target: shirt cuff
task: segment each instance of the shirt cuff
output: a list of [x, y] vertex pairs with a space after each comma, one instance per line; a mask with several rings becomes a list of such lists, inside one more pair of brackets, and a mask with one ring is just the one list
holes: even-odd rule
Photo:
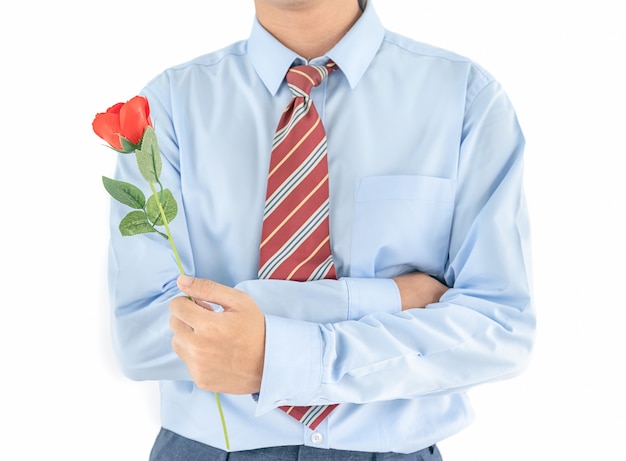
[[344, 278], [348, 288], [349, 308], [349, 319], [353, 319], [358, 320], [369, 314], [382, 312], [393, 313], [397, 313], [402, 311], [401, 300], [399, 290], [396, 283], [391, 279], [359, 278]]
[[266, 315], [266, 334], [264, 367], [256, 414], [258, 416], [284, 405], [307, 405], [314, 397], [320, 386], [322, 367], [322, 344], [319, 326], [315, 323], [301, 321]]

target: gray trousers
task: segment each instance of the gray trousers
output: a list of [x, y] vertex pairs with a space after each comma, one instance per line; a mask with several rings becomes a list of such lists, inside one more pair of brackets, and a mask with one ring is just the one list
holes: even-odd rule
[[247, 451], [227, 452], [183, 437], [166, 429], [161, 429], [154, 444], [150, 457], [150, 461], [285, 461], [436, 461], [443, 461], [439, 451], [435, 445], [411, 454], [387, 453], [373, 453], [327, 449], [322, 449], [305, 446], [289, 446], [265, 448]]

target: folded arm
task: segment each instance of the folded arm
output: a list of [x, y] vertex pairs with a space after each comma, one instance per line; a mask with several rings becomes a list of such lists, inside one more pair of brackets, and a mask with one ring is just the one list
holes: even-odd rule
[[317, 324], [266, 315], [266, 342], [264, 371], [258, 408], [260, 414], [282, 405], [305, 405], [349, 402], [363, 403], [459, 392], [479, 384], [512, 376], [524, 369], [529, 361], [534, 339], [535, 314], [532, 302], [528, 219], [523, 194], [523, 137], [510, 103], [499, 86], [493, 82], [479, 94], [467, 111], [460, 150], [454, 214], [444, 281], [449, 287], [438, 303], [430, 304], [427, 309], [410, 309], [399, 312], [374, 312], [359, 319], [326, 324]]

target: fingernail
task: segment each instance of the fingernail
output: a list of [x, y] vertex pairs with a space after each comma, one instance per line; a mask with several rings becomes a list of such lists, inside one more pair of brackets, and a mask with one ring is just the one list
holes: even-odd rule
[[185, 275], [182, 275], [178, 277], [178, 285], [180, 286], [184, 286], [186, 287], [191, 285], [193, 281], [193, 277]]

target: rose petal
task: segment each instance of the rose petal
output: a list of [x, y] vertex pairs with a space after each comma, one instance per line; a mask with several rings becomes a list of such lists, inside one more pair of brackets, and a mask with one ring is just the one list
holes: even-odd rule
[[146, 126], [152, 126], [149, 115], [149, 106], [148, 101], [145, 97], [139, 96], [135, 96], [120, 108], [120, 135], [134, 144], [139, 144], [143, 136]]
[[122, 107], [123, 107], [125, 103], [120, 102], [116, 104], [107, 109], [106, 113], [111, 114], [119, 114]]
[[92, 123], [92, 128], [96, 134], [114, 148], [118, 149], [122, 149], [122, 146], [120, 142], [120, 118], [118, 114], [113, 112], [109, 112], [105, 113], [100, 113], [96, 115]]

